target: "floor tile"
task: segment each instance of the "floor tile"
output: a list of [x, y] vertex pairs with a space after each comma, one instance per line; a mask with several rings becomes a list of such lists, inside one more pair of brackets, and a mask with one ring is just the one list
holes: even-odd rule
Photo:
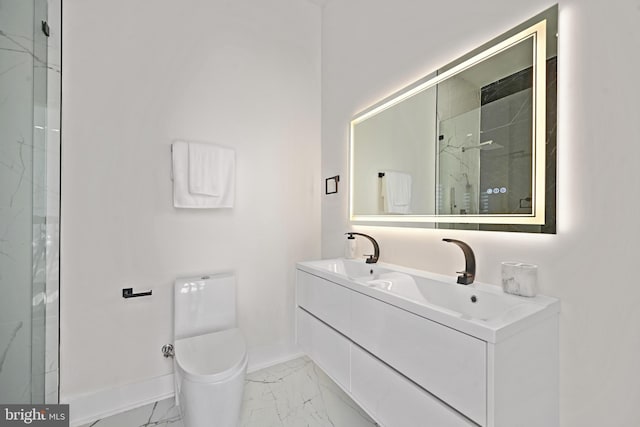
[[[316, 365], [305, 356], [294, 360], [276, 365], [247, 375], [245, 386], [240, 423], [240, 427], [372, 427], [378, 425]], [[157, 426], [184, 427], [173, 397], [87, 424], [80, 427], [153, 427]]]

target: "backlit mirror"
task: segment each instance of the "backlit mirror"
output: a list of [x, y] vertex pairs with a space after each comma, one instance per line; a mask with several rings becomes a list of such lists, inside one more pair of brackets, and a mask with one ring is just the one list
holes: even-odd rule
[[433, 73], [401, 90], [354, 117], [351, 123], [350, 142], [350, 217], [353, 222], [366, 224], [413, 225], [449, 228], [555, 233], [557, 5]]

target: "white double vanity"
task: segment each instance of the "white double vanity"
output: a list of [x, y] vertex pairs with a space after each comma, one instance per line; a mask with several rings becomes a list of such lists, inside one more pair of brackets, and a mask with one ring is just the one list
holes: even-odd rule
[[365, 410], [383, 427], [419, 427], [477, 426], [496, 427], [558, 427], [558, 300], [543, 296], [528, 298], [506, 294], [497, 286], [476, 283], [466, 286], [457, 284], [454, 278], [387, 264], [367, 264], [361, 260], [332, 259], [297, 263], [297, 337], [300, 347]]

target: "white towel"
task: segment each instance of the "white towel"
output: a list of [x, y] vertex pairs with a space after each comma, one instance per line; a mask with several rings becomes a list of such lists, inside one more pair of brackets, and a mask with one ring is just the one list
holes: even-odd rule
[[191, 193], [189, 189], [189, 143], [181, 141], [177, 141], [172, 144], [173, 184], [173, 192], [174, 206], [180, 208], [233, 208], [235, 191], [235, 151], [229, 148], [221, 147], [217, 154], [217, 162], [220, 167], [218, 172], [211, 173], [219, 179], [216, 185], [216, 196], [195, 193]]
[[407, 214], [411, 212], [410, 208], [411, 202], [412, 178], [410, 174], [401, 172], [385, 172], [382, 183], [381, 195], [384, 199], [384, 207], [385, 213]]
[[223, 164], [224, 151], [226, 149], [217, 145], [189, 142], [188, 147], [189, 158], [188, 159], [188, 169], [189, 175], [188, 180], [190, 193], [211, 196], [220, 196], [221, 175]]

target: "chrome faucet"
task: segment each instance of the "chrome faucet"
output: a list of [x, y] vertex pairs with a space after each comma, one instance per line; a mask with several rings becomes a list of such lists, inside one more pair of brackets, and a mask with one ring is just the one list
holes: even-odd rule
[[374, 254], [370, 255], [366, 255], [367, 257], [365, 262], [368, 264], [372, 264], [378, 262], [380, 252], [378, 244], [374, 238], [368, 235], [360, 233], [354, 232], [348, 232], [344, 234], [349, 236], [349, 238], [353, 238], [353, 235], [356, 235], [364, 237], [370, 240], [373, 246]]
[[444, 238], [443, 241], [455, 244], [461, 248], [464, 254], [465, 258], [465, 270], [456, 273], [462, 274], [456, 279], [458, 284], [468, 285], [473, 283], [475, 277], [476, 265], [475, 257], [473, 252], [470, 246], [464, 242], [454, 239]]

